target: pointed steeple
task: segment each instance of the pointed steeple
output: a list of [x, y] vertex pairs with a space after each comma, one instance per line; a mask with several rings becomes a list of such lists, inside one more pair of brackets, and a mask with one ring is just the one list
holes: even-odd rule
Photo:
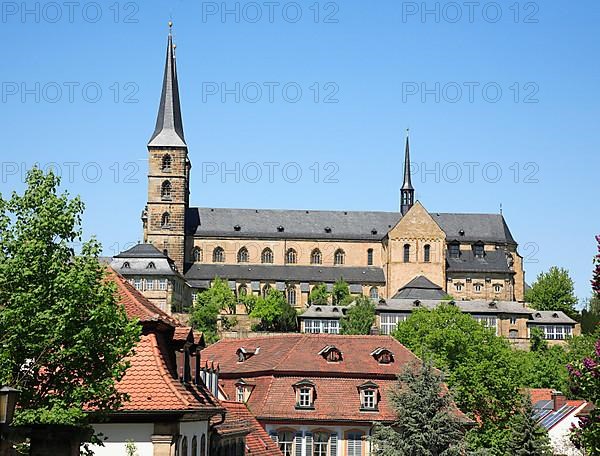
[[407, 133], [405, 151], [404, 174], [404, 180], [403, 185], [401, 189], [401, 211], [402, 215], [406, 214], [410, 208], [414, 205], [414, 189], [411, 182], [410, 161], [409, 133], [409, 131], [407, 128]]
[[180, 103], [174, 44], [171, 31], [172, 25], [172, 21], [169, 24], [169, 31], [167, 52], [163, 84], [161, 97], [155, 130], [148, 145], [150, 147], [187, 147], [184, 137], [183, 126]]

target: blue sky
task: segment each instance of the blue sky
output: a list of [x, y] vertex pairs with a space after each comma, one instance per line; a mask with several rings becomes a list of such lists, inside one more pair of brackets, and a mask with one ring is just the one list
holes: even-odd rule
[[63, 174], [63, 187], [86, 200], [85, 235], [96, 234], [110, 255], [141, 238], [140, 214], [146, 198], [146, 144], [153, 130], [162, 79], [168, 19], [173, 18], [186, 137], [192, 162], [192, 204], [201, 206], [365, 210], [398, 210], [405, 128], [410, 127], [416, 195], [430, 212], [498, 212], [501, 207], [524, 256], [528, 282], [554, 264], [570, 269], [580, 298], [588, 297], [596, 234], [600, 234], [597, 191], [600, 102], [599, 34], [600, 6], [597, 1], [482, 2], [471, 10], [462, 2], [328, 1], [266, 2], [155, 1], [79, 3], [71, 7], [61, 2], [1, 2], [0, 35], [3, 43], [1, 117], [3, 143], [0, 193], [22, 189], [22, 171], [36, 162], [46, 166], [54, 162]]

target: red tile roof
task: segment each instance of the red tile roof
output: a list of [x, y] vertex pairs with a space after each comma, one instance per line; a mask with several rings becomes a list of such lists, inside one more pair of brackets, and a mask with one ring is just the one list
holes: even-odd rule
[[239, 423], [239, 425], [249, 427], [251, 431], [246, 438], [246, 456], [283, 456], [278, 447], [269, 436], [249, 410], [245, 404], [231, 401], [221, 401], [222, 404], [227, 410], [225, 425], [230, 424]]
[[529, 392], [531, 397], [531, 401], [534, 405], [538, 402], [543, 400], [546, 401], [552, 400], [552, 394], [554, 390], [546, 388], [537, 388], [535, 389], [530, 389]]

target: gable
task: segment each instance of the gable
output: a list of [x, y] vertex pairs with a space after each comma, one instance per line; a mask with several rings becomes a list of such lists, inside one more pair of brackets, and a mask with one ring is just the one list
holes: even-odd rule
[[402, 239], [411, 238], [432, 239], [447, 238], [444, 232], [418, 200], [390, 231], [388, 235], [389, 239]]

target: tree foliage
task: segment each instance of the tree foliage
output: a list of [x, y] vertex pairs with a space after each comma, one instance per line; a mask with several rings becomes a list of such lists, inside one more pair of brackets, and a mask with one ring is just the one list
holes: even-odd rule
[[[115, 285], [106, 277], [106, 270], [97, 259], [102, 249], [96, 240], [83, 242], [80, 254], [75, 255], [73, 245], [82, 241], [81, 218], [85, 206], [79, 198], [70, 198], [67, 193], [59, 194], [60, 179], [51, 173], [45, 174], [37, 168], [28, 173], [26, 180], [27, 188], [21, 196], [15, 193], [7, 200], [0, 198], [0, 383], [21, 389], [15, 422], [19, 424], [39, 423], [50, 424], [85, 425], [92, 416], [118, 408], [127, 398], [116, 390], [115, 384], [124, 374], [129, 364], [123, 359], [129, 355], [139, 338], [140, 328], [137, 322], [128, 320], [124, 308], [117, 303]], [[92, 414], [84, 413], [85, 408], [97, 411]]]
[[511, 433], [505, 454], [508, 456], [553, 456], [547, 431], [539, 425], [533, 415], [533, 411], [531, 402], [529, 398], [525, 398], [524, 403], [519, 411], [512, 420], [511, 427]]
[[319, 284], [314, 286], [309, 295], [309, 303], [312, 305], [328, 305], [329, 301], [330, 294], [327, 290], [326, 284]]
[[254, 318], [260, 319], [260, 324], [255, 328], [260, 331], [285, 332], [295, 331], [297, 328], [297, 314], [295, 310], [286, 300], [284, 294], [280, 291], [274, 289], [270, 289], [265, 298], [259, 298], [250, 316]]
[[230, 311], [235, 308], [237, 301], [233, 292], [229, 287], [227, 282], [217, 277], [212, 283], [210, 288], [198, 294], [192, 309], [191, 317], [190, 321], [193, 327], [204, 333], [205, 339], [207, 343], [215, 343], [218, 339], [218, 330], [217, 326], [220, 314], [226, 309]]
[[333, 305], [345, 305], [349, 304], [352, 300], [348, 284], [341, 278], [334, 283], [332, 290], [331, 296]]
[[366, 335], [370, 334], [373, 325], [375, 321], [375, 306], [370, 298], [363, 296], [356, 297], [355, 303], [348, 308], [345, 316], [341, 320], [341, 333], [347, 335]]
[[375, 429], [372, 439], [375, 456], [447, 456], [461, 454], [462, 441], [464, 437], [464, 426], [452, 412], [453, 405], [449, 396], [442, 388], [442, 376], [433, 367], [432, 362], [427, 362], [420, 365], [409, 365], [400, 375], [397, 387], [390, 395], [390, 401], [397, 418], [391, 426], [378, 425]]
[[562, 311], [570, 317], [575, 318], [579, 316], [575, 308], [577, 301], [574, 290], [574, 283], [566, 269], [555, 267], [551, 267], [549, 271], [540, 273], [530, 289], [525, 293], [525, 300], [535, 309], [545, 311]]

